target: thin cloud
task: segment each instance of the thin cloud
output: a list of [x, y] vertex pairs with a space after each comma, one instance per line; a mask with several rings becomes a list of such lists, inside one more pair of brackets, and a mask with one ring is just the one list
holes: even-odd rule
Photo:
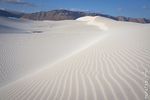
[[0, 0], [0, 2], [6, 3], [17, 4], [23, 5], [26, 6], [31, 6], [35, 7], [35, 6], [32, 2], [28, 2], [17, 0]]
[[0, 10], [5, 10], [5, 8], [0, 8]]
[[141, 7], [144, 9], [148, 9], [149, 8], [145, 6]]
[[61, 10], [69, 10], [66, 8], [58, 8]]
[[0, 10], [8, 11], [8, 12], [21, 13], [28, 13], [26, 14], [31, 13], [33, 13], [29, 11], [19, 10], [15, 10], [3, 8], [0, 8]]
[[118, 11], [123, 11], [123, 9], [121, 8], [117, 8]]
[[37, 3], [37, 6], [45, 6], [39, 3]]
[[97, 10], [98, 11], [94, 11], [94, 13], [103, 13], [103, 11]]
[[89, 10], [85, 10], [81, 9], [71, 8], [70, 11], [74, 11], [85, 12], [91, 12]]

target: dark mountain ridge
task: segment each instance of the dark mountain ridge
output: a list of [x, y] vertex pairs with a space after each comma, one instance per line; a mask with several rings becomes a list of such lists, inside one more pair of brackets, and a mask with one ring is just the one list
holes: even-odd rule
[[21, 18], [21, 17], [26, 14], [23, 13], [18, 13], [10, 12], [2, 10], [0, 10], [0, 16], [9, 17]]
[[140, 18], [134, 18], [119, 16], [113, 16], [101, 14], [95, 13], [89, 13], [79, 12], [64, 10], [55, 10], [44, 12], [46, 11], [37, 12], [29, 14], [18, 13], [14, 13], [1, 10], [0, 11], [0, 16], [10, 17], [14, 17], [23, 19], [36, 20], [56, 20], [54, 21], [61, 20], [74, 20], [80, 17], [87, 16], [99, 16], [108, 18], [118, 21], [136, 22], [139, 23], [150, 23], [150, 19]]
[[145, 23], [150, 23], [150, 19], [140, 18], [134, 18], [119, 16], [113, 16], [101, 14], [95, 13], [89, 13], [77, 12], [65, 10], [52, 10], [54, 11], [43, 12], [39, 12], [28, 14], [25, 15], [21, 17], [21, 18], [33, 20], [74, 20], [80, 17], [87, 16], [100, 16], [112, 19], [118, 21], [125, 21], [130, 22]]

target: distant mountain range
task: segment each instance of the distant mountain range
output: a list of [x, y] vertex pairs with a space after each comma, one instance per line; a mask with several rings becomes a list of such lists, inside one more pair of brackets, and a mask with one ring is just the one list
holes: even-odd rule
[[0, 16], [10, 17], [14, 17], [23, 19], [36, 20], [74, 20], [80, 17], [87, 16], [100, 16], [112, 19], [118, 21], [136, 22], [139, 23], [150, 23], [150, 19], [140, 18], [134, 18], [119, 16], [113, 16], [101, 14], [95, 13], [89, 13], [79, 12], [64, 10], [56, 10], [45, 12], [44, 11], [32, 13], [31, 14], [15, 13], [10, 12], [2, 10], [0, 10]]
[[21, 18], [21, 17], [26, 14], [23, 13], [18, 13], [10, 12], [2, 10], [0, 10], [0, 16], [9, 17]]

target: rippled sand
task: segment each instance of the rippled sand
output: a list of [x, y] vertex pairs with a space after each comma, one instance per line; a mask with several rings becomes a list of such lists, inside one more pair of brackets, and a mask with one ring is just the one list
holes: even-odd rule
[[[21, 20], [9, 18], [0, 17], [0, 25], [4, 27], [0, 27], [4, 31], [0, 31], [0, 75], [0, 100], [145, 100], [145, 95], [146, 95], [144, 87], [145, 85], [145, 81], [144, 76], [147, 75], [146, 79], [149, 79], [149, 71], [144, 74], [141, 72], [150, 68], [150, 24], [142, 24], [127, 22], [120, 22], [105, 18], [101, 17], [86, 17], [80, 18], [76, 20], [67, 21], [35, 21]], [[40, 33], [33, 33], [33, 31], [43, 31]], [[150, 99], [147, 96], [146, 100]]]

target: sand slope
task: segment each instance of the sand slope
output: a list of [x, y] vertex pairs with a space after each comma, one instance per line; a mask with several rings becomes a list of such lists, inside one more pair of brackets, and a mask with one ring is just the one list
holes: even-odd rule
[[[14, 19], [1, 17], [1, 25], [6, 26], [6, 28], [1, 28], [6, 32], [1, 32], [0, 35], [0, 56], [1, 54], [0, 60], [1, 64], [0, 77], [1, 75], [0, 82], [0, 87], [1, 87], [19, 79], [35, 72], [46, 67], [48, 67], [52, 64], [58, 62], [63, 59], [83, 49], [88, 46], [97, 41], [102, 34], [98, 27], [88, 26], [84, 22], [68, 21], [62, 21], [58, 22], [50, 21], [33, 21]], [[33, 33], [33, 31], [40, 31], [43, 33]], [[22, 30], [21, 32], [19, 31], [15, 33], [17, 27], [18, 30]]]
[[[141, 24], [118, 22], [106, 18], [98, 17], [86, 17], [78, 19], [77, 21], [64, 21], [53, 23], [55, 22], [31, 22], [35, 26], [33, 23], [42, 23], [46, 26], [50, 24], [52, 28], [51, 29], [45, 28], [41, 28], [44, 32], [40, 34], [22, 34], [16, 35], [8, 34], [0, 34], [1, 52], [1, 67], [0, 81], [1, 85], [0, 92], [0, 99], [3, 100], [145, 100], [145, 92], [144, 87], [145, 85], [144, 74], [141, 72], [149, 68], [150, 64], [150, 25], [148, 24], [145, 25]], [[18, 40], [25, 40], [25, 42], [18, 43]], [[28, 29], [30, 30], [34, 28]]]

